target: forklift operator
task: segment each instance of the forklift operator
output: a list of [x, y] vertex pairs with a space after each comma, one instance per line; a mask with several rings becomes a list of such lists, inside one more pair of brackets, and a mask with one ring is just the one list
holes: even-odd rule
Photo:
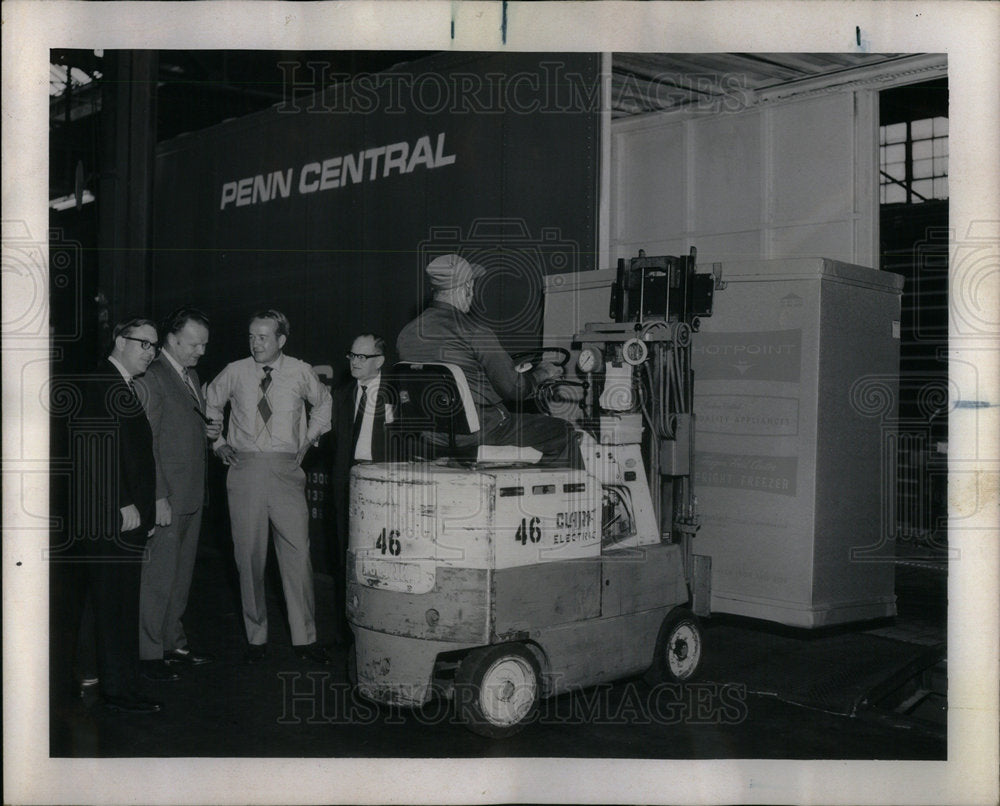
[[549, 362], [539, 363], [531, 372], [518, 373], [513, 361], [492, 331], [469, 316], [476, 281], [486, 270], [453, 253], [436, 258], [428, 264], [426, 271], [434, 290], [433, 302], [426, 310], [402, 329], [397, 340], [397, 349], [401, 360], [409, 362], [441, 362], [457, 365], [464, 373], [477, 408], [481, 426], [478, 434], [468, 438], [470, 444], [531, 446], [542, 453], [540, 464], [583, 468], [582, 460], [572, 425], [567, 421], [546, 415], [510, 412], [503, 402], [523, 400], [534, 392], [543, 381], [561, 376], [562, 370]]

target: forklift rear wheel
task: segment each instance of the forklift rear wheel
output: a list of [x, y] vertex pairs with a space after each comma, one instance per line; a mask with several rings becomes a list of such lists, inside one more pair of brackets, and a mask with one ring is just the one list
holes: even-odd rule
[[662, 682], [682, 683], [690, 681], [696, 676], [702, 660], [703, 640], [702, 631], [697, 616], [685, 608], [678, 608], [669, 613], [661, 626], [657, 640], [653, 663], [645, 678], [651, 684]]
[[455, 675], [455, 708], [459, 720], [475, 733], [490, 738], [502, 738], [513, 735], [525, 727], [536, 709], [540, 694], [540, 667], [534, 655], [521, 644], [502, 644], [471, 651], [461, 662]]

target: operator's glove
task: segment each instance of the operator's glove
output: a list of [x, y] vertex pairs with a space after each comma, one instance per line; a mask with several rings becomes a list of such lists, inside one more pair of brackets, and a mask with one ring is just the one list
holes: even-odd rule
[[550, 362], [542, 362], [534, 369], [533, 374], [536, 383], [539, 384], [551, 379], [562, 377], [563, 373], [563, 369]]

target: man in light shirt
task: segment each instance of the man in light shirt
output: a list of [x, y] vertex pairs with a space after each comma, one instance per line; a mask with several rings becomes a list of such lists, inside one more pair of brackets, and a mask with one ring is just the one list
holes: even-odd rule
[[[214, 443], [214, 452], [229, 466], [227, 485], [235, 558], [239, 574], [244, 621], [249, 645], [245, 659], [252, 663], [265, 658], [268, 638], [265, 577], [269, 523], [274, 530], [275, 548], [286, 604], [293, 648], [299, 658], [328, 665], [332, 659], [316, 642], [314, 594], [302, 460], [309, 449], [331, 426], [331, 395], [309, 364], [282, 353], [289, 334], [289, 321], [280, 311], [269, 309], [254, 314], [249, 325], [250, 357], [229, 364], [208, 386], [206, 395], [208, 419], [220, 422], [227, 402], [231, 407], [228, 431]], [[307, 416], [306, 403], [312, 407]]]
[[197, 551], [205, 489], [207, 441], [219, 438], [220, 426], [204, 420], [204, 401], [195, 367], [205, 350], [209, 339], [208, 318], [196, 308], [184, 307], [168, 316], [161, 331], [164, 335], [162, 350], [138, 382], [153, 435], [153, 447], [156, 466], [156, 530], [148, 545], [150, 559], [143, 565], [140, 600], [140, 656], [143, 676], [158, 681], [177, 679], [175, 668], [212, 662], [212, 655], [191, 651], [181, 620], [187, 604]]
[[337, 642], [347, 641], [349, 633], [345, 611], [346, 581], [346, 555], [348, 543], [348, 512], [350, 492], [350, 468], [358, 462], [380, 462], [386, 459], [386, 416], [391, 417], [391, 405], [387, 408], [387, 390], [383, 384], [381, 370], [386, 359], [384, 339], [379, 334], [360, 334], [355, 338], [347, 355], [351, 377], [349, 382], [337, 388], [334, 393], [335, 444], [332, 476], [336, 515], [335, 523], [336, 533], [333, 538], [335, 610], [334, 632]]

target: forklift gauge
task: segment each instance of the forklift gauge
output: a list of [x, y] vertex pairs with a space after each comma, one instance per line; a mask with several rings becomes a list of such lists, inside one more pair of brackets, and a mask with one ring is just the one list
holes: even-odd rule
[[595, 348], [587, 348], [582, 350], [578, 358], [578, 366], [581, 372], [589, 374], [595, 371], [600, 361], [600, 356]]
[[647, 358], [648, 350], [646, 343], [637, 338], [633, 338], [624, 344], [622, 350], [623, 361], [633, 366], [639, 365]]

